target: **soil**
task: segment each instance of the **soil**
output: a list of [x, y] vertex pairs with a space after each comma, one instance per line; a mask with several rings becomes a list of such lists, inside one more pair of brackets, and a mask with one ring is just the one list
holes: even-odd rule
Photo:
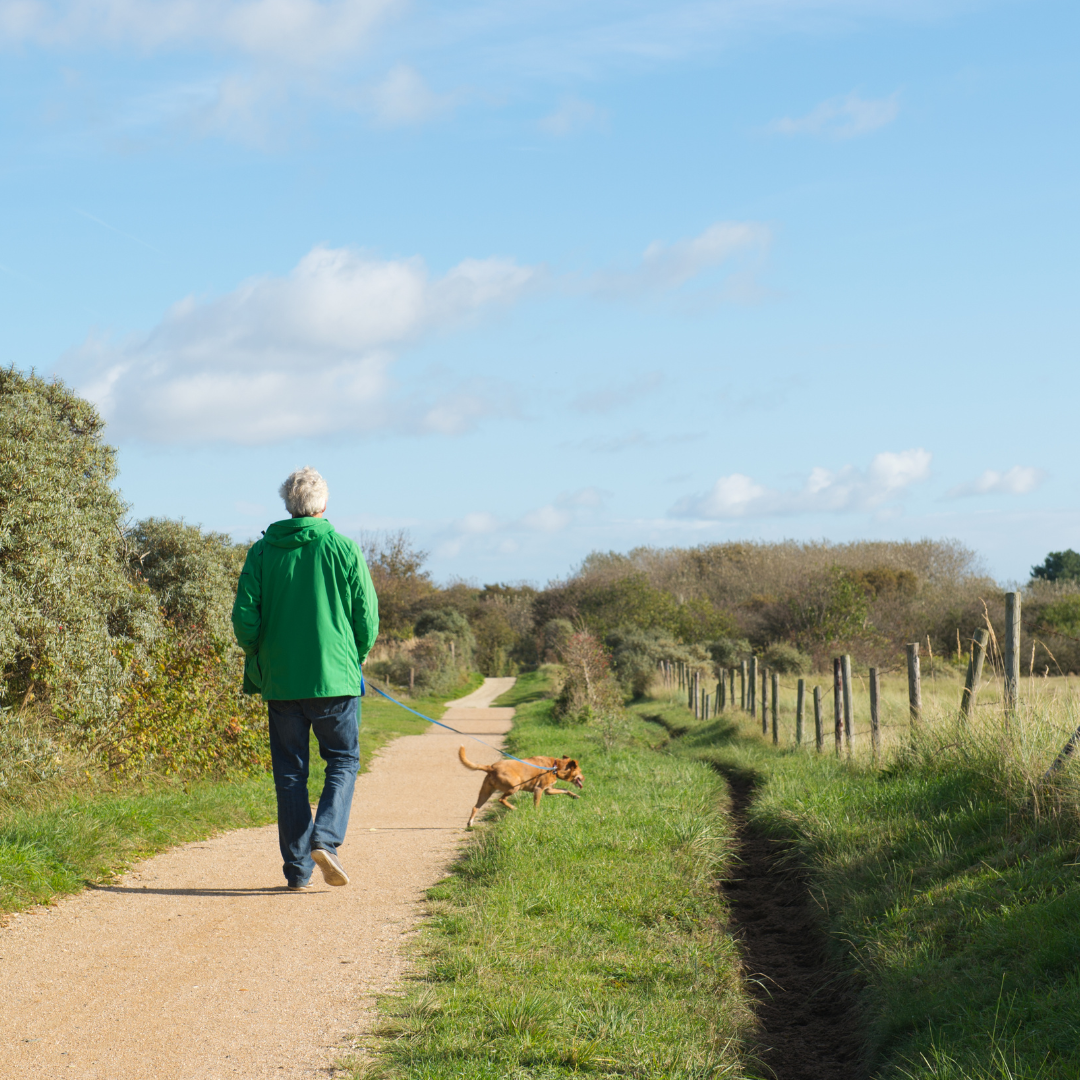
[[821, 914], [810, 895], [806, 875], [785, 858], [785, 845], [765, 836], [747, 821], [745, 812], [753, 797], [753, 782], [743, 776], [729, 775], [733, 815], [739, 840], [734, 876], [720, 883], [732, 913], [734, 934], [742, 941], [747, 986], [755, 998], [760, 1030], [756, 1055], [766, 1074], [781, 1080], [860, 1080], [867, 1075], [857, 982], [830, 958]]
[[[352, 883], [331, 889], [315, 873], [316, 888], [299, 893], [285, 890], [275, 826], [237, 831], [177, 848], [137, 865], [114, 882], [10, 919], [0, 933], [0, 1078], [54, 1075], [91, 1080], [196, 1080], [328, 1077], [374, 1018], [374, 996], [397, 987], [407, 970], [404, 946], [422, 914], [423, 892], [442, 877], [465, 835], [464, 827], [481, 783], [457, 761], [457, 747], [466, 741], [473, 761], [494, 762], [499, 754], [433, 725], [426, 734], [399, 738], [381, 751], [357, 782], [348, 834], [339, 854]], [[489, 678], [480, 690], [451, 705], [443, 720], [498, 747], [514, 711], [486, 707], [515, 681]]]

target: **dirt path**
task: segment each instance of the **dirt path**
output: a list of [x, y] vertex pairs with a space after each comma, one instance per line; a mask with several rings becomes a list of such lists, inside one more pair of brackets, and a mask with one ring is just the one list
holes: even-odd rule
[[[205, 842], [189, 844], [139, 864], [115, 883], [22, 915], [0, 932], [0, 1078], [59, 1076], [105, 1080], [198, 1080], [332, 1076], [331, 1065], [372, 1016], [372, 995], [392, 987], [403, 974], [402, 938], [417, 924], [423, 891], [439, 879], [457, 849], [480, 782], [455, 759], [460, 737], [433, 726], [426, 734], [400, 738], [381, 751], [357, 783], [348, 835], [339, 855], [353, 882], [343, 889], [324, 886], [294, 894], [284, 888], [275, 826], [233, 832]], [[445, 716], [454, 726], [499, 745], [514, 711], [486, 707], [515, 681], [489, 678], [481, 689], [452, 705]], [[498, 754], [469, 742], [472, 759], [493, 762]]]
[[830, 964], [819, 912], [813, 903], [803, 873], [783, 863], [780, 845], [751, 827], [744, 814], [753, 796], [753, 786], [743, 775], [728, 775], [732, 798], [732, 814], [739, 842], [733, 876], [721, 884], [731, 910], [735, 933], [741, 939], [751, 994], [757, 999], [756, 1012], [762, 1028], [758, 1054], [775, 1080], [859, 1080], [866, 1075], [857, 991], [853, 981]]

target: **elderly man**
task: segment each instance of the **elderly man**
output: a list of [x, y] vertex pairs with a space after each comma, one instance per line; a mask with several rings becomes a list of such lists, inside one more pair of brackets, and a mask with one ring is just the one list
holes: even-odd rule
[[[279, 841], [289, 890], [309, 889], [314, 863], [318, 865], [327, 884], [341, 886], [350, 881], [336, 853], [345, 836], [359, 761], [361, 666], [378, 634], [377, 599], [366, 563], [356, 543], [340, 535], [324, 517], [329, 491], [320, 473], [307, 466], [292, 473], [279, 489], [291, 519], [274, 522], [250, 549], [239, 582], [232, 615], [235, 637], [245, 653], [244, 692], [260, 692], [268, 707], [271, 755], [277, 799]], [[326, 765], [325, 782], [313, 822], [308, 797], [309, 733], [313, 729]]]

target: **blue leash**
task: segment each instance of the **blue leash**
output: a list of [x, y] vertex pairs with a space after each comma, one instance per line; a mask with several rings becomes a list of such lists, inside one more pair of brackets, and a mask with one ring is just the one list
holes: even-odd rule
[[493, 746], [474, 736], [459, 731], [442, 722], [433, 719], [411, 708], [387, 694], [372, 683], [367, 685], [365, 680], [365, 686], [369, 685], [381, 696], [405, 710], [430, 723], [434, 724], [461, 736], [477, 742], [499, 753], [504, 757], [529, 766], [540, 771], [557, 771], [555, 767], [543, 767], [513, 756], [500, 749]]

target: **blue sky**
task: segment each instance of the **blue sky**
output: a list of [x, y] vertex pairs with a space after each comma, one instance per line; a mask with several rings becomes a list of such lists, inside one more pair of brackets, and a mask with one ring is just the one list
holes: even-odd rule
[[439, 579], [543, 581], [567, 573], [588, 551], [737, 539], [957, 538], [976, 549], [999, 580], [1019, 580], [1050, 550], [1080, 546], [1077, 329], [1078, 7], [1053, 0], [667, 0], [402, 3], [398, 0], [0, 0], [0, 338], [6, 363], [58, 374], [99, 403], [120, 453], [120, 485], [134, 516], [180, 516], [246, 540], [282, 514], [275, 487], [294, 466], [313, 463], [331, 484], [330, 519], [343, 531], [409, 528]]

